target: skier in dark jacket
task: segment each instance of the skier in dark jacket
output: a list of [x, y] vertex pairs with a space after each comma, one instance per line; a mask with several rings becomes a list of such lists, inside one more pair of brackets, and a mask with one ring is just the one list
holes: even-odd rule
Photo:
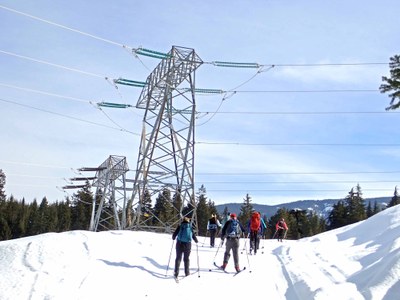
[[222, 245], [226, 237], [227, 240], [226, 245], [226, 249], [224, 255], [223, 264], [221, 267], [224, 271], [229, 261], [230, 255], [230, 251], [232, 250], [235, 268], [236, 272], [240, 272], [238, 251], [239, 247], [239, 239], [242, 234], [245, 230], [236, 217], [235, 212], [230, 215], [231, 218], [225, 224], [222, 229], [221, 233], [221, 237]]
[[176, 255], [174, 273], [174, 277], [177, 278], [179, 273], [179, 269], [183, 254], [183, 256], [185, 273], [185, 277], [186, 276], [190, 275], [189, 267], [190, 263], [189, 259], [191, 251], [191, 242], [192, 238], [198, 244], [198, 240], [192, 227], [190, 223], [190, 219], [188, 217], [184, 217], [182, 223], [177, 227], [172, 236], [173, 241], [177, 237], [176, 250]]
[[213, 247], [214, 247], [215, 243], [215, 237], [219, 228], [221, 227], [221, 225], [215, 214], [212, 214], [210, 219], [208, 221], [207, 226], [207, 230], [210, 234], [210, 246]]

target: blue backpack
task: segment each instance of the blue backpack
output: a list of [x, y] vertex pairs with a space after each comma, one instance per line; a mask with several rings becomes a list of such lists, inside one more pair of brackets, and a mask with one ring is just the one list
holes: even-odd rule
[[227, 229], [227, 233], [226, 231], [227, 236], [233, 238], [240, 237], [241, 231], [240, 226], [238, 220], [234, 219], [233, 219], [229, 221], [231, 222], [230, 223]]
[[191, 242], [192, 238], [192, 231], [191, 224], [189, 223], [181, 223], [179, 233], [177, 237], [178, 241], [182, 242], [183, 243], [187, 243]]

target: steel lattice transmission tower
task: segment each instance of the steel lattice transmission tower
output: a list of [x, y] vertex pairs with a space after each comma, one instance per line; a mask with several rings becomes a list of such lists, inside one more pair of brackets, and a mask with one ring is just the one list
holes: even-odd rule
[[97, 188], [93, 200], [90, 226], [89, 230], [94, 231], [116, 229], [120, 230], [126, 228], [126, 201], [127, 197], [126, 192], [126, 174], [129, 169], [125, 157], [120, 156], [110, 155], [98, 168], [83, 168], [78, 170], [83, 171], [96, 171], [95, 179], [93, 181], [92, 186]]
[[[179, 221], [182, 216], [183, 207], [191, 207], [190, 214], [195, 226], [197, 225], [194, 183], [194, 158], [195, 92], [195, 71], [203, 62], [193, 49], [173, 46], [171, 50], [148, 77], [137, 103], [136, 107], [145, 110], [143, 119], [141, 139], [132, 196], [128, 204], [128, 228], [145, 229], [152, 227], [160, 228], [167, 231]], [[146, 210], [145, 201], [149, 197], [159, 196], [168, 193], [173, 197], [178, 197], [179, 208], [171, 204], [172, 214], [166, 219], [162, 219], [151, 211]]]

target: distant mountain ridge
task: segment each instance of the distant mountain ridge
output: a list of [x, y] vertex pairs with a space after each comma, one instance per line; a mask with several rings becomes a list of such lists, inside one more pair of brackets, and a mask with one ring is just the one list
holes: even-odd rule
[[[276, 205], [268, 205], [252, 203], [254, 209], [262, 213], [260, 215], [266, 215], [268, 218], [275, 214], [280, 208], [284, 208], [288, 210], [297, 209], [305, 210], [310, 211], [314, 211], [318, 215], [327, 218], [334, 204], [343, 199], [326, 199], [322, 200], [301, 200], [288, 203], [284, 203]], [[216, 209], [221, 216], [226, 206], [228, 211], [229, 212], [240, 213], [240, 209], [243, 203], [228, 203], [224, 204], [216, 205]], [[373, 208], [376, 202], [381, 208], [386, 208], [387, 204], [391, 201], [391, 197], [378, 197], [376, 198], [366, 198], [365, 200], [366, 207], [370, 201]]]

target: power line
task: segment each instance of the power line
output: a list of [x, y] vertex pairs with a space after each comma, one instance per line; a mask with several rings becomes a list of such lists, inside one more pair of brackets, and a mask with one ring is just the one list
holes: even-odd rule
[[75, 68], [68, 67], [61, 65], [49, 62], [42, 60], [36, 59], [31, 57], [25, 56], [10, 52], [2, 50], [0, 50], [0, 53], [6, 54], [12, 56], [28, 60], [44, 64], [63, 69], [91, 76], [108, 80], [108, 77], [89, 72], [80, 70]]
[[94, 122], [78, 118], [55, 112], [50, 111], [45, 109], [38, 108], [33, 106], [20, 103], [13, 101], [0, 98], [0, 102], [1, 101], [12, 104], [17, 105], [28, 108], [47, 113], [52, 114], [66, 118], [86, 123], [99, 126], [104, 127], [111, 129], [129, 133], [135, 135], [140, 136], [140, 134], [132, 132], [128, 130], [122, 128], [118, 128], [99, 123]]
[[53, 168], [66, 169], [70, 169], [72, 168], [63, 166], [49, 165], [41, 164], [26, 162], [18, 162], [12, 161], [0, 160], [1, 163], [9, 164], [13, 164], [29, 166], [39, 167], [48, 168]]
[[131, 48], [122, 44], [112, 41], [108, 39], [102, 38], [76, 29], [63, 25], [34, 16], [30, 14], [26, 13], [7, 7], [3, 5], [0, 5], [0, 8], [7, 10], [11, 12], [25, 16], [36, 20], [42, 22], [71, 31], [77, 33], [96, 39], [104, 42], [122, 47], [127, 48]]
[[199, 172], [195, 174], [198, 175], [205, 175], [209, 176], [212, 175], [219, 176], [224, 175], [222, 176], [230, 175], [236, 176], [238, 175], [245, 176], [249, 176], [272, 175], [328, 175], [351, 174], [393, 174], [400, 173], [400, 170], [392, 170], [388, 171], [341, 171], [321, 172], [317, 171], [313, 172], [262, 172], [242, 173], [244, 172], [239, 173], [231, 172], [233, 173], [223, 172]]
[[341, 114], [383, 114], [387, 115], [392, 114], [399, 114], [400, 112], [375, 111], [347, 111], [349, 112], [341, 111], [343, 112], [338, 111], [334, 111], [318, 112], [319, 111], [311, 112], [272, 112], [260, 111], [256, 112], [246, 111], [240, 111], [230, 112], [224, 111], [206, 112], [208, 111], [202, 112], [200, 111], [196, 113], [203, 114], [241, 114], [262, 115], [320, 115]]
[[[360, 92], [380, 92], [379, 90], [375, 89], [329, 89], [325, 90], [239, 90], [231, 91], [229, 92], [242, 93], [339, 93]], [[221, 91], [221, 93], [225, 93], [227, 91]]]
[[325, 184], [348, 183], [355, 183], [353, 182], [362, 183], [400, 183], [400, 180], [345, 180], [329, 180], [327, 181], [199, 181], [203, 184]]
[[[219, 67], [244, 68], [256, 68], [260, 69], [264, 67], [270, 67], [268, 68], [279, 67], [315, 67], [338, 66], [365, 66], [386, 65], [390, 64], [387, 62], [369, 62], [347, 63], [305, 63], [301, 64], [297, 63], [290, 63], [272, 64], [274, 63], [267, 64], [240, 62], [212, 61], [206, 62], [205, 60], [204, 64], [208, 64]], [[157, 51], [140, 47], [136, 48], [130, 47], [120, 43], [104, 38], [75, 29], [58, 23], [34, 16], [30, 14], [14, 9], [7, 7], [3, 5], [0, 5], [0, 8], [4, 9], [8, 11], [28, 17], [38, 21], [42, 22], [67, 30], [77, 33], [114, 45], [128, 49], [132, 50], [132, 52], [138, 54], [152, 57], [157, 58], [165, 58], [167, 54]]]
[[43, 91], [38, 90], [34, 89], [26, 88], [18, 86], [1, 83], [0, 82], [0, 86], [29, 92], [37, 93], [53, 97], [55, 97], [67, 99], [80, 102], [84, 102], [87, 103], [92, 104], [92, 102], [91, 100], [74, 97], [57, 94]]
[[[342, 189], [261, 189], [253, 190], [245, 188], [243, 189], [207, 189], [208, 192], [212, 191], [213, 192], [249, 192], [253, 193], [258, 192], [348, 192], [348, 190]], [[389, 191], [389, 188], [380, 188], [370, 189], [366, 188], [368, 189], [363, 189], [363, 192], [368, 191]]]
[[225, 145], [248, 146], [344, 146], [353, 147], [353, 146], [357, 147], [361, 146], [366, 147], [379, 147], [383, 146], [388, 147], [396, 147], [400, 146], [400, 143], [384, 143], [380, 144], [374, 143], [254, 143], [232, 142], [214, 142], [198, 141], [197, 144], [204, 145]]

